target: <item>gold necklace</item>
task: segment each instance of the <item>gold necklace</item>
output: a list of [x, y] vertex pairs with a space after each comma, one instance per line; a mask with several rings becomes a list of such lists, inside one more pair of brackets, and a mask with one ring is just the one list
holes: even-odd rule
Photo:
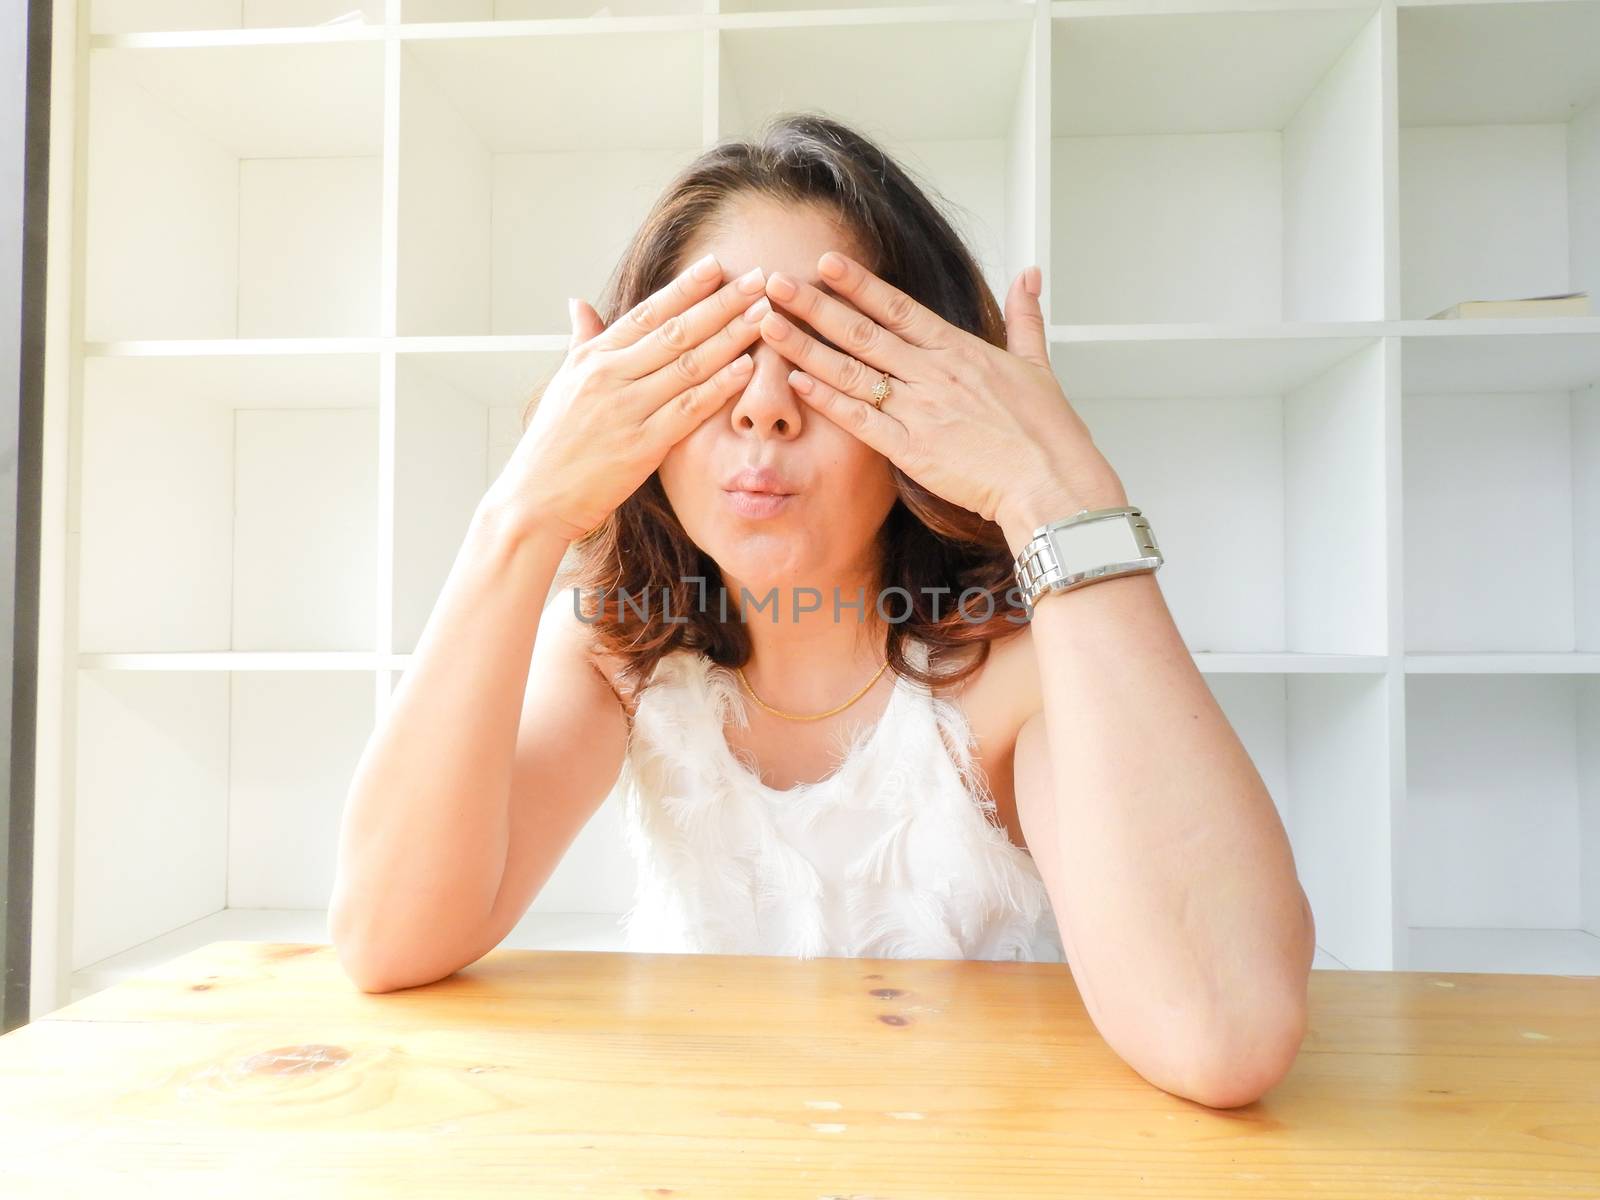
[[786, 713], [763, 702], [748, 682], [741, 668], [735, 666], [735, 672], [745, 688], [758, 705], [777, 716], [790, 720], [809, 721], [821, 719], [836, 714], [857, 701], [867, 692], [889, 666], [887, 659], [869, 681], [848, 700], [836, 707], [815, 715], [802, 715]]

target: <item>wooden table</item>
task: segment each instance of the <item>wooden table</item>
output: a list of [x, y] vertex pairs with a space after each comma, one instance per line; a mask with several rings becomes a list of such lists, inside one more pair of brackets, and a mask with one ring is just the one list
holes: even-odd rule
[[1145, 1083], [1097, 1035], [1064, 964], [667, 955], [501, 950], [436, 985], [377, 995], [355, 989], [327, 945], [219, 941], [66, 1007], [0, 1038], [0, 1197], [428, 1197], [569, 1195], [774, 1198], [1211, 1196], [1218, 1197], [1600, 1197], [1600, 977], [1315, 971], [1310, 1031], [1291, 1075], [1255, 1105], [1216, 1111]]

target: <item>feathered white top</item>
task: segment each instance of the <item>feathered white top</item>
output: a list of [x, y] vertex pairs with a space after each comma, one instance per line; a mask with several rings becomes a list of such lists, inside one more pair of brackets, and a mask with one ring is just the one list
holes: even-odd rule
[[[679, 649], [662, 658], [639, 695], [623, 767], [623, 831], [638, 872], [633, 906], [621, 918], [626, 950], [824, 957], [966, 958], [1065, 962], [1065, 953], [1042, 879], [1031, 855], [1010, 841], [975, 759], [975, 738], [958, 704], [898, 675], [881, 719], [847, 745], [837, 770], [823, 780], [783, 790], [771, 788], [737, 755], [723, 733], [730, 718], [747, 728], [748, 709], [734, 673], [700, 652]], [[928, 647], [913, 637], [906, 652], [925, 667]]]

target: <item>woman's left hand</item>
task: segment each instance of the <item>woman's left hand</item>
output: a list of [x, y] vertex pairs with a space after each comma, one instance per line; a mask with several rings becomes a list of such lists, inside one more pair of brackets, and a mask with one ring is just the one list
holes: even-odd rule
[[[762, 318], [761, 337], [797, 366], [789, 381], [806, 403], [885, 456], [917, 482], [943, 498], [1000, 524], [1015, 551], [1038, 525], [1084, 508], [1127, 504], [1121, 482], [1065, 396], [1049, 364], [1038, 268], [1030, 267], [1015, 278], [1005, 304], [1007, 348], [1003, 349], [949, 322], [842, 253], [830, 250], [818, 259], [819, 273], [841, 300], [779, 272], [768, 275], [766, 294], [832, 346], [773, 312]], [[871, 393], [884, 372], [889, 376], [890, 394], [877, 409]]]

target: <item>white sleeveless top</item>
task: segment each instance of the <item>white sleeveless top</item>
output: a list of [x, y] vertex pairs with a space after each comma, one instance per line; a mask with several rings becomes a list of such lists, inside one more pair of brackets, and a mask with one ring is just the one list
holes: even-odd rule
[[[664, 656], [639, 694], [621, 781], [624, 834], [638, 874], [634, 902], [619, 922], [629, 951], [839, 957], [963, 958], [1066, 962], [1065, 954], [1043, 882], [1031, 855], [1009, 840], [974, 757], [975, 737], [957, 703], [898, 675], [884, 716], [847, 746], [838, 769], [823, 780], [780, 791], [765, 785], [728, 742], [723, 729], [729, 718], [748, 728], [746, 702], [734, 673], [700, 652], [679, 649]], [[906, 645], [913, 662], [926, 667], [928, 647], [913, 637]]]

